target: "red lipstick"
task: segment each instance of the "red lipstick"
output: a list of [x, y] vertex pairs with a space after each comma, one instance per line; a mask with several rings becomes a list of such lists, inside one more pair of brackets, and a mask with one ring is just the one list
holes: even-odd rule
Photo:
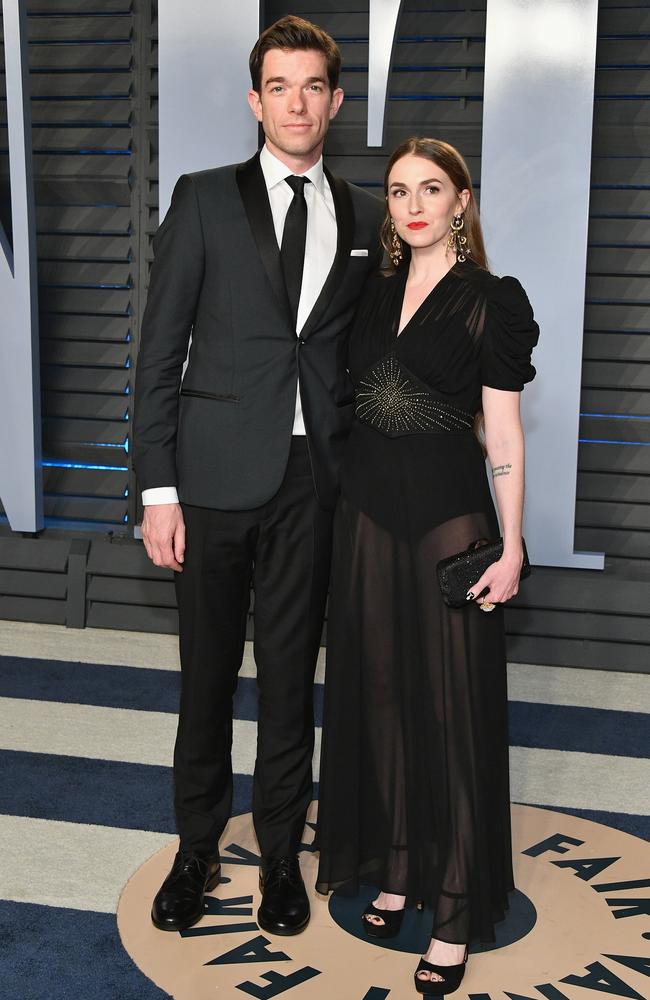
[[428, 223], [421, 221], [415, 221], [408, 224], [408, 228], [412, 230], [417, 230], [427, 227]]

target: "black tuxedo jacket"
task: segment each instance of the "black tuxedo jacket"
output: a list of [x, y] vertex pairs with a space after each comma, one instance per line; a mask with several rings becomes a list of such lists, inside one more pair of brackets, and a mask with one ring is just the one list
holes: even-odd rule
[[[171, 206], [154, 239], [155, 259], [142, 327], [135, 386], [134, 461], [141, 489], [176, 485], [181, 502], [224, 510], [251, 509], [269, 500], [278, 490], [286, 468], [294, 419], [297, 379], [300, 390], [315, 487], [321, 505], [331, 508], [336, 501], [340, 455], [353, 413], [353, 390], [346, 366], [347, 333], [365, 277], [381, 263], [379, 231], [384, 205], [370, 194], [326, 172], [333, 193], [338, 229], [338, 244], [334, 263], [317, 301], [298, 338], [293, 330], [267, 191], [258, 155], [243, 163], [181, 176], [175, 188]], [[180, 382], [191, 334], [188, 366]], [[368, 250], [368, 256], [351, 255], [351, 250]]]

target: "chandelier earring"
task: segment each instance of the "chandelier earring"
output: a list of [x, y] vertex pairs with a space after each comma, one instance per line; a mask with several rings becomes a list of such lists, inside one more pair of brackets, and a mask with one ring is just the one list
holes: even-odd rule
[[450, 232], [447, 245], [449, 249], [455, 253], [457, 261], [462, 263], [466, 261], [467, 255], [471, 255], [471, 250], [467, 245], [467, 238], [463, 233], [465, 222], [464, 213], [455, 214], [450, 224]]
[[390, 230], [391, 235], [389, 256], [394, 267], [398, 267], [403, 258], [403, 251], [402, 242], [397, 233], [393, 220], [391, 220]]

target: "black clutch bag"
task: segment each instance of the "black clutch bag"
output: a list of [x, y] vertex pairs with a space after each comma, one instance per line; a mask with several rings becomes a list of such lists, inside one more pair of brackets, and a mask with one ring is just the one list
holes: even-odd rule
[[[468, 549], [440, 561], [437, 565], [437, 576], [445, 603], [452, 608], [459, 608], [465, 606], [467, 602], [466, 596], [490, 565], [500, 559], [503, 554], [503, 539], [499, 539], [492, 541], [479, 540], [471, 544]], [[525, 543], [522, 537], [523, 555], [523, 562], [520, 575], [520, 580], [530, 576], [531, 570]]]

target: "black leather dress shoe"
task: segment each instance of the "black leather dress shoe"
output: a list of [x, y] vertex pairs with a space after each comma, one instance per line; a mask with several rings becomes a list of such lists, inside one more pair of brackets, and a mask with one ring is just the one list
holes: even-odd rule
[[260, 887], [262, 891], [262, 901], [258, 910], [257, 919], [259, 926], [270, 934], [287, 936], [299, 933], [307, 926], [310, 918], [310, 907], [300, 870], [298, 858], [295, 856], [276, 859], [263, 859], [260, 874]]
[[163, 883], [153, 902], [151, 917], [153, 924], [161, 930], [179, 931], [194, 925], [204, 914], [204, 894], [216, 887], [219, 881], [221, 865], [218, 859], [208, 860], [190, 852], [179, 851], [176, 855], [171, 871]]

